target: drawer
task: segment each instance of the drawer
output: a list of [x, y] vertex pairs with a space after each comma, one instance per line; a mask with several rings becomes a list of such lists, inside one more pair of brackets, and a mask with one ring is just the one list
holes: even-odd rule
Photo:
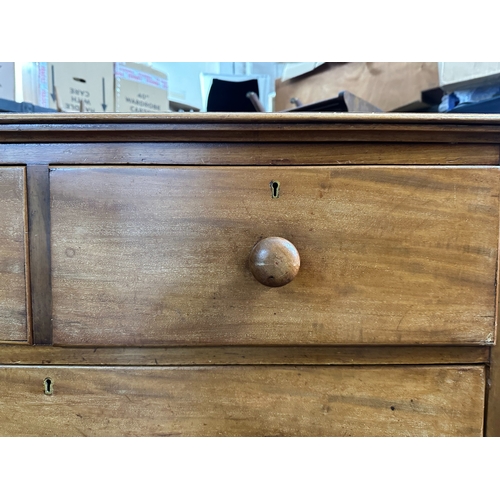
[[[144, 368], [76, 367], [14, 367], [0, 367], [0, 434], [5, 436], [125, 436], [129, 435], [150, 436], [172, 435], [189, 436], [461, 436], [481, 436], [483, 431], [485, 372], [483, 366], [423, 367], [303, 367], [244, 366], [181, 368], [153, 367]], [[45, 395], [44, 382], [49, 378], [51, 395]]]
[[28, 329], [26, 269], [27, 229], [25, 184], [25, 169], [21, 167], [0, 167], [0, 324], [0, 342], [27, 342], [29, 337]]
[[[53, 340], [56, 345], [290, 345], [369, 344], [486, 344], [494, 342], [498, 220], [499, 172], [497, 168], [395, 167], [206, 167], [161, 168], [61, 167], [50, 171], [52, 284], [53, 288]], [[253, 275], [259, 257], [249, 257], [256, 242], [273, 236], [291, 241], [300, 256], [300, 267], [294, 279], [283, 287], [262, 285]], [[282, 241], [269, 252], [272, 260], [284, 251]], [[294, 260], [284, 260], [285, 269], [292, 269]]]

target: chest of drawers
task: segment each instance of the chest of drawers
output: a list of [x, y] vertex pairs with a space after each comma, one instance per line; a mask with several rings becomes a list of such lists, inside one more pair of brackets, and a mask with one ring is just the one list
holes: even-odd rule
[[295, 115], [266, 114], [84, 115], [6, 115], [0, 121], [0, 435], [159, 435], [430, 436], [500, 435], [496, 341], [500, 169], [500, 121], [496, 117], [327, 114]]

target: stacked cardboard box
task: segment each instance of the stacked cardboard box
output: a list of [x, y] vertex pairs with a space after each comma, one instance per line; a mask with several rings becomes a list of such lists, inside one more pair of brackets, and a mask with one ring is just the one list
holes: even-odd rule
[[23, 88], [24, 100], [37, 105], [57, 109], [66, 112], [76, 112], [80, 111], [96, 113], [115, 112], [141, 113], [148, 112], [165, 112], [169, 111], [168, 102], [167, 76], [145, 65], [133, 63], [87, 63], [44, 62], [27, 64], [23, 69]]
[[58, 104], [55, 99], [59, 98], [59, 103], [62, 110], [68, 112], [81, 110], [94, 113], [99, 112], [113, 111], [114, 94], [113, 89], [113, 63], [62, 63], [50, 62], [47, 70], [49, 94], [49, 107], [56, 108]]
[[138, 113], [160, 113], [169, 111], [167, 79], [166, 75], [147, 66], [134, 63], [115, 63], [115, 112]]

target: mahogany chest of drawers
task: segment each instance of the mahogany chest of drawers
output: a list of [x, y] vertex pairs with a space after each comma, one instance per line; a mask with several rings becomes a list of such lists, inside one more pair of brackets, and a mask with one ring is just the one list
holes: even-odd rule
[[500, 169], [500, 119], [494, 116], [324, 114], [18, 115], [0, 116], [0, 435], [187, 436], [492, 436], [500, 434], [500, 354], [496, 352]]

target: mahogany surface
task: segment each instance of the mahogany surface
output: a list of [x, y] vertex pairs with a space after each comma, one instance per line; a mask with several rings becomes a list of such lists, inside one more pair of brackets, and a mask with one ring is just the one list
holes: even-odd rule
[[[490, 115], [193, 113], [156, 115], [82, 114], [0, 115], [0, 423], [0, 435], [261, 435], [500, 436], [500, 358], [497, 347], [499, 206], [500, 116]], [[292, 280], [282, 287], [265, 287], [253, 277], [249, 255], [256, 242], [277, 235], [294, 244], [300, 257], [300, 268]], [[273, 199], [269, 182], [280, 181], [279, 197]]]

